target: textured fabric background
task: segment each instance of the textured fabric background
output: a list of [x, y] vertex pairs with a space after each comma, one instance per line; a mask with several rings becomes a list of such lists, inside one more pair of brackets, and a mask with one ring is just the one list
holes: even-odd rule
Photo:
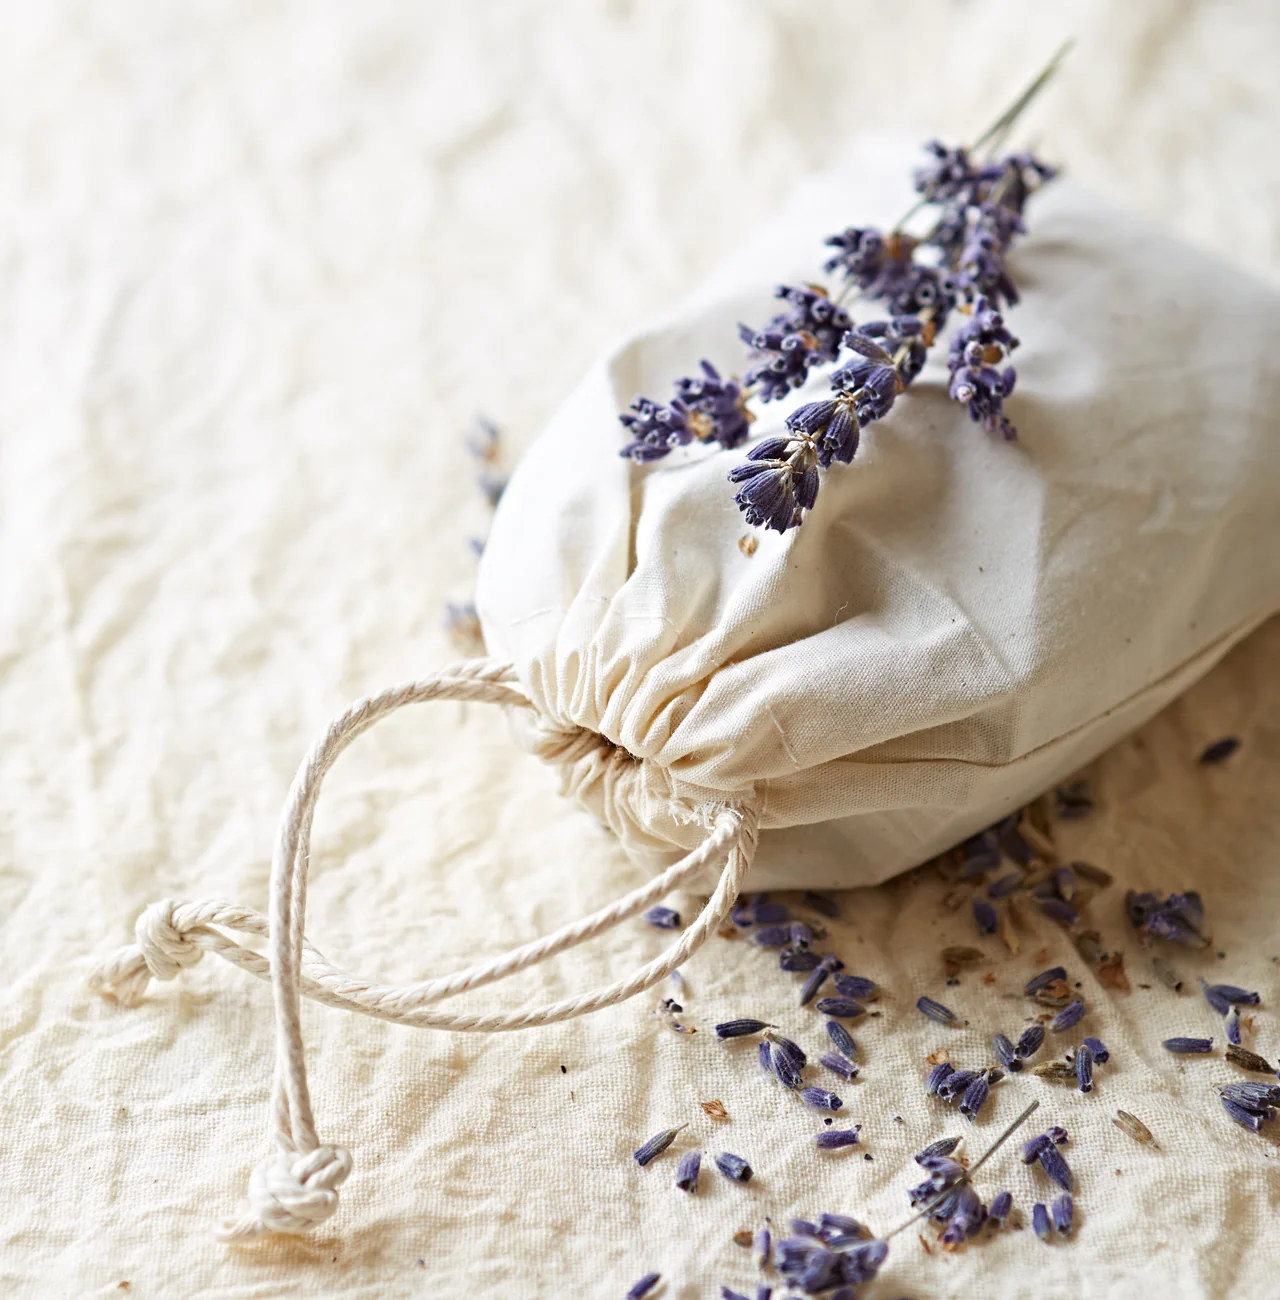
[[[958, 1123], [921, 1102], [923, 1055], [945, 1042], [959, 1058], [1023, 1009], [998, 999], [1034, 970], [1037, 943], [1071, 956], [1051, 927], [1009, 961], [991, 944], [994, 990], [971, 977], [945, 995], [975, 1026], [946, 1035], [908, 1010], [918, 992], [941, 992], [937, 947], [971, 937], [968, 919], [940, 912], [938, 885], [901, 883], [847, 897], [832, 943], [890, 992], [864, 1031], [865, 1079], [846, 1094], [869, 1153], [818, 1163], [809, 1146], [817, 1120], [762, 1084], [748, 1055], [716, 1044], [708, 1027], [729, 1014], [767, 1014], [812, 1044], [787, 977], [744, 943], [715, 942], [689, 967], [691, 1039], [669, 1033], [641, 1002], [553, 1029], [492, 1041], [414, 1033], [308, 1006], [304, 1015], [321, 1136], [349, 1144], [357, 1162], [338, 1215], [314, 1237], [229, 1253], [207, 1231], [235, 1203], [262, 1148], [272, 1035], [268, 990], [211, 960], [129, 1011], [87, 997], [81, 977], [152, 898], [221, 896], [261, 905], [277, 809], [310, 738], [348, 698], [444, 663], [441, 601], [468, 595], [473, 569], [463, 539], [487, 527], [457, 434], [478, 407], [507, 423], [517, 452], [609, 336], [676, 297], [779, 203], [796, 180], [873, 127], [972, 135], [1068, 30], [1081, 38], [1069, 71], [1031, 118], [1032, 133], [1083, 182], [1268, 276], [1280, 276], [1279, 17], [1270, 3], [1008, 4], [705, 3], [338, 5], [125, 3], [5, 4], [0, 63], [0, 916], [0, 1289], [13, 1296], [617, 1296], [649, 1268], [682, 1300], [750, 1287], [753, 1269], [730, 1235], [769, 1214], [854, 1212], [882, 1230], [904, 1214], [907, 1154]], [[552, 774], [513, 749], [500, 716], [445, 706], [398, 716], [344, 758], [319, 807], [309, 931], [345, 967], [395, 980], [446, 971], [604, 903], [643, 877], [586, 817], [554, 799]], [[1050, 1250], [1022, 1231], [947, 1258], [902, 1235], [873, 1298], [971, 1293], [1208, 1297], [1274, 1292], [1277, 1148], [1228, 1124], [1207, 1085], [1228, 1067], [1168, 1059], [1159, 1038], [1213, 1028], [1204, 1003], [1156, 989], [1111, 996], [1080, 971], [1097, 1031], [1115, 1051], [1094, 1095], [1047, 1094], [1044, 1116], [1074, 1127], [1080, 1232]], [[1068, 847], [1145, 886], [1203, 888], [1217, 934], [1209, 956], [1181, 962], [1263, 990], [1254, 1046], [1276, 1057], [1280, 732], [1280, 625], [1259, 631], [1192, 693], [1095, 766], [1101, 813], [1070, 831]], [[748, 1156], [759, 1176], [745, 1189], [708, 1174], [696, 1201], [674, 1191], [670, 1156], [639, 1172], [628, 1153], [657, 1127], [689, 1119], [692, 1139]], [[547, 999], [592, 984], [657, 951], [664, 937], [637, 924], [487, 997]], [[1164, 1149], [1142, 1151], [1105, 1122], [1117, 1104], [1148, 1120]], [[1026, 1210], [1045, 1184], [1007, 1157], [990, 1168]], [[1001, 1095], [973, 1136], [989, 1137], [1039, 1085], [1027, 1079]], [[1224, 769], [1194, 767], [1200, 746], [1230, 731], [1246, 744]], [[1094, 905], [1108, 939], [1122, 941], [1117, 894]], [[695, 1105], [721, 1096], [733, 1119], [715, 1127]], [[1144, 957], [1126, 940], [1133, 980], [1146, 980]]]

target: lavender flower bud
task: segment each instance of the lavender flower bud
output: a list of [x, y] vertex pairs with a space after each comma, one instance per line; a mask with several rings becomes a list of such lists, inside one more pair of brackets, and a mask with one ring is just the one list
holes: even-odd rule
[[1267, 1116], [1261, 1113], [1249, 1110], [1226, 1096], [1221, 1096], [1222, 1107], [1231, 1119], [1254, 1132], [1259, 1132]]
[[779, 968], [794, 973], [801, 973], [813, 971], [820, 965], [821, 959], [819, 955], [807, 948], [788, 947], [783, 949], [779, 956]]
[[1280, 1086], [1254, 1081], [1243, 1081], [1224, 1085], [1215, 1085], [1221, 1095], [1247, 1107], [1258, 1108], [1280, 1105]]
[[758, 1267], [765, 1268], [770, 1264], [772, 1252], [772, 1235], [768, 1227], [761, 1227], [756, 1233], [753, 1242], [753, 1255]]
[[807, 1005], [813, 998], [832, 973], [843, 965], [839, 960], [831, 956], [825, 956], [809, 977], [804, 982], [801, 988], [801, 994], [800, 1005]]
[[916, 1007], [920, 1012], [936, 1022], [957, 1027], [965, 1026], [968, 1022], [960, 1018], [951, 1010], [945, 1006], [926, 996], [922, 996], [917, 1000]]
[[1163, 1046], [1173, 1054], [1209, 1054], [1212, 1050], [1213, 1040], [1187, 1037], [1176, 1037], [1164, 1040]]
[[791, 1090], [798, 1088], [802, 1083], [801, 1067], [795, 1064], [794, 1059], [773, 1043], [766, 1042], [761, 1044], [761, 1062], [778, 1080], [783, 1086]]
[[858, 1055], [857, 1044], [847, 1029], [836, 1020], [828, 1020], [825, 1025], [829, 1038], [838, 1050], [851, 1060], [856, 1060]]
[[769, 1023], [753, 1019], [738, 1019], [720, 1023], [715, 1026], [715, 1032], [720, 1039], [727, 1039], [750, 1035], [772, 1027]]
[[726, 1152], [722, 1152], [714, 1157], [716, 1166], [725, 1178], [737, 1182], [744, 1183], [749, 1182], [754, 1173], [748, 1163], [739, 1156]]
[[781, 948], [787, 945], [790, 940], [790, 934], [789, 927], [782, 925], [770, 925], [757, 930], [752, 937], [755, 943], [762, 947]]
[[922, 1159], [934, 1156], [950, 1156], [962, 1141], [960, 1137], [940, 1139], [930, 1144], [914, 1157], [917, 1163], [922, 1163]]
[[1076, 924], [1079, 919], [1079, 912], [1068, 903], [1056, 898], [1046, 898], [1038, 900], [1041, 912], [1046, 916], [1068, 927]]
[[1225, 984], [1208, 985], [1201, 979], [1201, 983], [1208, 998], [1210, 991], [1228, 1004], [1249, 1005], [1257, 1005], [1261, 1002], [1259, 992], [1246, 990], [1238, 987]]
[[626, 1296], [626, 1300], [642, 1300], [653, 1288], [660, 1279], [661, 1274], [657, 1272], [652, 1272], [643, 1276], [631, 1287]]
[[953, 1073], [940, 1084], [937, 1091], [939, 1097], [948, 1102], [952, 1102], [958, 1096], [962, 1096], [965, 1091], [979, 1076], [980, 1072], [971, 1070], [961, 1070]]
[[818, 1228], [818, 1235], [831, 1246], [839, 1239], [841, 1244], [851, 1244], [857, 1240], [870, 1239], [873, 1235], [865, 1225], [849, 1216], [837, 1214], [823, 1213], [820, 1217]]
[[1032, 1214], [1033, 1228], [1037, 1237], [1042, 1241], [1048, 1241], [1051, 1233], [1051, 1225], [1049, 1213], [1044, 1203], [1034, 1203]]
[[840, 973], [836, 973], [833, 977], [836, 988], [840, 994], [861, 1002], [874, 1001], [879, 992], [879, 986], [872, 980], [862, 977]]
[[786, 1055], [798, 1069], [802, 1069], [807, 1063], [807, 1056], [803, 1049], [795, 1042], [779, 1034], [775, 1033], [770, 1035], [771, 1040], [777, 1049]]
[[1045, 1042], [1045, 1031], [1043, 1026], [1037, 1023], [1030, 1026], [1022, 1033], [1015, 1047], [1015, 1052], [1018, 1058], [1025, 1061], [1036, 1055]]
[[800, 1091], [800, 1097], [808, 1105], [817, 1109], [832, 1111], [841, 1110], [843, 1103], [837, 1095], [819, 1087], [806, 1087]]
[[994, 907], [988, 902], [983, 899], [975, 897], [972, 902], [972, 908], [979, 935], [990, 935], [995, 933], [998, 927], [998, 916]]
[[786, 905], [768, 902], [756, 904], [754, 911], [755, 924], [769, 926], [785, 924], [790, 920], [790, 910]]
[[1053, 1219], [1057, 1232], [1061, 1235], [1068, 1235], [1072, 1229], [1074, 1208], [1072, 1196], [1068, 1193], [1064, 1192], [1056, 1198], [1053, 1204]]
[[1084, 1044], [1091, 1052], [1095, 1063], [1100, 1064], [1106, 1063], [1109, 1059], [1109, 1051], [1101, 1040], [1092, 1036], [1088, 1036], [1083, 1039]]
[[1086, 1011], [1085, 1003], [1078, 998], [1069, 1003], [1050, 1021], [1049, 1026], [1054, 1032], [1060, 1032], [1073, 1027], [1082, 1019]]
[[1061, 981], [1066, 981], [1067, 973], [1064, 967], [1057, 966], [1042, 971], [1027, 982], [1024, 991], [1026, 995], [1030, 996], [1052, 984]]
[[818, 1133], [815, 1137], [815, 1143], [820, 1150], [831, 1150], [844, 1148], [858, 1144], [860, 1140], [859, 1135], [860, 1125], [850, 1130], [828, 1129]]
[[1012, 1072], [1020, 1072], [1023, 1068], [1023, 1062], [1016, 1054], [1014, 1046], [1006, 1036], [1001, 1033], [996, 1033], [993, 1037], [993, 1049], [1002, 1066]]
[[808, 925], [799, 921], [793, 921], [790, 928], [791, 938], [791, 946], [795, 948], [807, 948], [814, 938], [814, 934]]
[[803, 898], [804, 905], [830, 918], [836, 918], [839, 914], [839, 907], [834, 900], [824, 895], [811, 891], [805, 891]]
[[1052, 1142], [1058, 1145], [1066, 1145], [1069, 1141], [1069, 1136], [1067, 1131], [1064, 1127], [1055, 1125], [1050, 1127], [1045, 1134]]
[[1232, 1006], [1224, 1019], [1224, 1030], [1229, 1044], [1239, 1046], [1242, 1041], [1238, 1006]]
[[966, 1089], [959, 1104], [960, 1113], [972, 1122], [978, 1115], [988, 1099], [990, 1086], [986, 1074], [980, 1074]]
[[1075, 1058], [1075, 1066], [1079, 1089], [1083, 1094], [1091, 1091], [1093, 1087], [1092, 1079], [1094, 1059], [1092, 1051], [1087, 1044], [1082, 1044], [1077, 1050]]
[[665, 929], [674, 929], [679, 928], [681, 921], [679, 913], [672, 909], [662, 906], [655, 906], [644, 912], [642, 919], [654, 927]]
[[991, 1222], [999, 1228], [1003, 1227], [1012, 1207], [1012, 1193], [1006, 1190], [997, 1194], [991, 1203], [988, 1216]]
[[852, 1080], [858, 1073], [858, 1067], [838, 1052], [829, 1052], [821, 1055], [819, 1061], [822, 1065], [846, 1080]]
[[691, 1194], [696, 1193], [700, 1174], [701, 1153], [696, 1148], [687, 1152], [681, 1157], [677, 1169], [675, 1184], [678, 1188]]
[[668, 1148], [677, 1135], [686, 1125], [682, 1125], [676, 1128], [662, 1130], [649, 1139], [633, 1153], [636, 1161], [641, 1167], [645, 1166]]
[[949, 1062], [941, 1062], [932, 1068], [926, 1083], [926, 1095], [937, 1095], [940, 1087], [949, 1077], [955, 1073], [955, 1068]]
[[1197, 761], [1202, 765], [1210, 766], [1223, 762], [1237, 751], [1241, 743], [1238, 737], [1228, 736], [1210, 744], [1201, 753]]
[[1021, 1157], [1024, 1164], [1032, 1164], [1038, 1159], [1041, 1152], [1053, 1144], [1052, 1138], [1045, 1134], [1040, 1134], [1023, 1143], [1021, 1147]]
[[1038, 1157], [1041, 1166], [1049, 1177], [1067, 1192], [1073, 1190], [1073, 1174], [1057, 1146], [1051, 1143], [1039, 1152]]
[[856, 1286], [872, 1281], [887, 1258], [889, 1248], [884, 1240], [872, 1240], [842, 1253], [844, 1281]]
[[817, 1000], [816, 1009], [821, 1013], [828, 1016], [842, 1018], [857, 1018], [865, 1013], [865, 1008], [859, 1003], [850, 998], [842, 997], [827, 997]]
[[1021, 886], [1024, 878], [1022, 873], [1015, 871], [999, 878], [999, 879], [987, 886], [987, 896], [991, 899], [1003, 898], [1018, 890]]

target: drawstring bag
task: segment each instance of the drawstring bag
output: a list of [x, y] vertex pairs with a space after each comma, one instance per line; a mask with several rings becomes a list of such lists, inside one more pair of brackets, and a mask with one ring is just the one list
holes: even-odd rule
[[[246, 1211], [223, 1229], [232, 1241], [305, 1230], [332, 1215], [352, 1158], [317, 1136], [307, 1093], [299, 996], [410, 1026], [494, 1033], [552, 1023], [614, 1004], [651, 987], [681, 965], [726, 918], [743, 886], [848, 887], [873, 884], [932, 857], [1049, 788], [1162, 708], [1280, 605], [1280, 439], [1280, 295], [1060, 180], [1029, 200], [1029, 230], [1010, 259], [1023, 298], [1016, 310], [1018, 386], [1008, 403], [1018, 441], [984, 431], [949, 394], [945, 364], [930, 360], [904, 400], [864, 431], [856, 461], [831, 466], [802, 526], [779, 532], [748, 526], [725, 477], [752, 447], [783, 433], [786, 416], [826, 392], [825, 376], [764, 407], [739, 451], [697, 441], [647, 465], [620, 456], [619, 416], [636, 395], [663, 391], [704, 357], [725, 374], [742, 366], [736, 324], [769, 314], [771, 287], [813, 274], [826, 236], [857, 219], [889, 225], [911, 203], [909, 150], [869, 146], [803, 187], [770, 228], [670, 315], [615, 347], [584, 379], [519, 466], [500, 504], [481, 564], [477, 601], [488, 656], [357, 702], [335, 720], [304, 761], [289, 793], [273, 857], [268, 914], [223, 903], [155, 903], [138, 918], [135, 941], [94, 970], [93, 984], [126, 1003], [212, 952], [273, 984], [277, 1039], [269, 1154], [252, 1174]], [[405, 705], [439, 699], [487, 701], [506, 708], [516, 743], [559, 770], [562, 790], [656, 868], [652, 880], [606, 909], [485, 964], [405, 987], [386, 987], [342, 971], [309, 945], [303, 929], [310, 827], [322, 781], [341, 751], [379, 719]], [[665, 953], [618, 982], [551, 1005], [487, 1014], [445, 1011], [439, 1004], [567, 950], [689, 885], [710, 890], [708, 903]], [[234, 936], [267, 938], [265, 955]]]

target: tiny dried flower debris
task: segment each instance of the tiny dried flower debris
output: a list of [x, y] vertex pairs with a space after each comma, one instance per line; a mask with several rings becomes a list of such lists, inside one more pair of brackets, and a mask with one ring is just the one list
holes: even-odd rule
[[924, 1015], [938, 1023], [958, 1027], [966, 1026], [968, 1022], [958, 1017], [954, 1011], [942, 1004], [926, 996], [921, 996], [916, 1003], [917, 1009]]
[[669, 1147], [679, 1132], [688, 1125], [682, 1125], [678, 1127], [661, 1130], [649, 1139], [633, 1153], [637, 1164], [644, 1167]]
[[1074, 1211], [1074, 1202], [1070, 1193], [1064, 1192], [1055, 1199], [1052, 1210], [1054, 1225], [1059, 1235], [1065, 1236], [1070, 1233], [1073, 1225]]
[[722, 1039], [726, 1039], [751, 1035], [773, 1027], [770, 1023], [754, 1019], [745, 1018], [720, 1023], [715, 1026], [716, 1035]]
[[446, 633], [454, 647], [460, 652], [472, 655], [479, 649], [483, 649], [483, 635], [476, 606], [472, 603], [456, 603], [451, 601], [446, 603], [443, 623]]
[[1027, 981], [1024, 991], [1027, 996], [1031, 996], [1053, 984], [1066, 981], [1067, 973], [1064, 967], [1056, 966], [1040, 972]]
[[714, 1099], [709, 1101], [704, 1101], [699, 1103], [702, 1109], [710, 1118], [718, 1120], [724, 1120], [728, 1119], [728, 1112], [723, 1102], [719, 1099]]
[[1055, 1032], [1062, 1032], [1075, 1026], [1083, 1018], [1086, 1009], [1083, 1000], [1076, 999], [1063, 1008], [1049, 1023], [1049, 1028]]
[[1032, 1067], [1032, 1074], [1042, 1080], [1049, 1082], [1076, 1082], [1077, 1077], [1074, 1066], [1064, 1061], [1052, 1061]]
[[672, 909], [664, 906], [654, 906], [643, 913], [642, 919], [650, 925], [662, 929], [678, 929], [681, 923], [680, 913]]
[[1130, 1112], [1120, 1109], [1113, 1118], [1112, 1123], [1128, 1136], [1143, 1145], [1154, 1146], [1158, 1145], [1154, 1136], [1148, 1126]]
[[721, 1152], [715, 1156], [714, 1161], [718, 1169], [726, 1179], [741, 1183], [749, 1182], [753, 1175], [753, 1171], [748, 1163], [739, 1156], [728, 1152]]
[[819, 1150], [833, 1150], [845, 1148], [859, 1144], [860, 1138], [860, 1125], [848, 1130], [836, 1129], [827, 1129], [815, 1135], [815, 1143]]
[[801, 1090], [799, 1094], [802, 1100], [808, 1105], [816, 1109], [834, 1112], [840, 1110], [843, 1105], [842, 1099], [830, 1091], [817, 1087], [806, 1087]]
[[626, 1300], [641, 1300], [648, 1295], [660, 1280], [661, 1274], [657, 1272], [651, 1272], [641, 1277], [627, 1292]]
[[1232, 756], [1240, 748], [1241, 742], [1237, 736], [1227, 736], [1216, 741], [1207, 746], [1201, 753], [1197, 761], [1202, 765], [1209, 766], [1221, 763]]
[[1265, 1073], [1273, 1073], [1273, 1068], [1267, 1060], [1259, 1055], [1232, 1042], [1227, 1047], [1225, 1052], [1227, 1061], [1239, 1068], [1251, 1071]]
[[1213, 1039], [1185, 1037], [1175, 1037], [1164, 1040], [1163, 1045], [1169, 1052], [1182, 1055], [1199, 1054], [1208, 1054], [1212, 1052]]
[[699, 1150], [693, 1149], [683, 1154], [677, 1168], [675, 1184], [678, 1188], [692, 1194], [696, 1193], [698, 1185], [701, 1165], [701, 1154]]

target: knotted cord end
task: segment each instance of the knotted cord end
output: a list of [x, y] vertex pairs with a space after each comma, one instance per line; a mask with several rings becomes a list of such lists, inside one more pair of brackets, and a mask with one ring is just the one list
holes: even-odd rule
[[245, 1212], [238, 1218], [224, 1220], [216, 1234], [224, 1242], [246, 1244], [272, 1234], [300, 1234], [310, 1230], [333, 1215], [338, 1207], [338, 1188], [352, 1172], [353, 1162], [349, 1151], [341, 1146], [321, 1144], [308, 1153], [299, 1153], [278, 1149], [258, 1164], [251, 1175]]
[[175, 915], [178, 904], [166, 898], [150, 905], [138, 917], [135, 927], [136, 943], [119, 949], [113, 956], [97, 964], [87, 977], [88, 986], [94, 991], [127, 1006], [136, 1005], [141, 999], [151, 979], [172, 980], [184, 969], [198, 963], [204, 951], [179, 924]]

